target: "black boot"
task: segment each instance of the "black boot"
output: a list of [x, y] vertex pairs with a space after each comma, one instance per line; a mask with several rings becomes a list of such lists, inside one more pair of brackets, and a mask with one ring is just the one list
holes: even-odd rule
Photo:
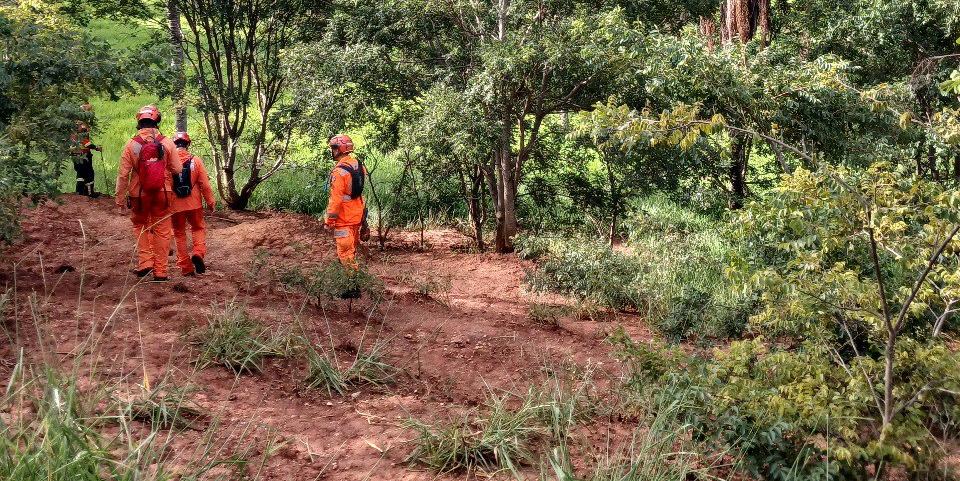
[[204, 261], [201, 257], [197, 255], [192, 255], [191, 260], [195, 268], [196, 274], [202, 274], [206, 272], [206, 267]]
[[152, 272], [154, 270], [151, 268], [146, 268], [142, 269], [138, 269], [140, 270], [135, 269], [131, 271], [133, 274], [140, 278], [142, 278], [146, 276]]

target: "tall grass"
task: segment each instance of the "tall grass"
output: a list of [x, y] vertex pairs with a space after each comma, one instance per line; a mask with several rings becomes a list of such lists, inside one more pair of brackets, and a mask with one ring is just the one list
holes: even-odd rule
[[285, 356], [297, 347], [297, 343], [289, 341], [292, 334], [271, 330], [251, 317], [244, 306], [235, 302], [227, 302], [221, 307], [215, 306], [206, 326], [195, 334], [194, 342], [199, 346], [199, 354], [196, 364], [201, 368], [216, 364], [224, 366], [238, 374], [245, 373], [257, 373], [263, 370], [263, 361], [269, 357]]

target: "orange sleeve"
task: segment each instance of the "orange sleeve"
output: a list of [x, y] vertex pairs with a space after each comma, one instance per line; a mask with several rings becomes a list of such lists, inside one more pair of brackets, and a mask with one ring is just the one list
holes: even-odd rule
[[118, 206], [123, 206], [129, 193], [128, 191], [130, 179], [129, 178], [135, 162], [134, 157], [129, 140], [122, 152], [117, 175], [115, 194], [115, 201]]
[[208, 207], [212, 207], [216, 205], [216, 199], [210, 182], [209, 175], [200, 157], [194, 156], [194, 162], [196, 162], [197, 178], [197, 184], [204, 199]]
[[342, 169], [335, 167], [331, 173], [331, 179], [330, 184], [328, 206], [325, 224], [334, 224], [339, 218], [342, 213], [343, 196], [348, 187], [345, 178], [349, 178], [349, 174], [341, 175]]

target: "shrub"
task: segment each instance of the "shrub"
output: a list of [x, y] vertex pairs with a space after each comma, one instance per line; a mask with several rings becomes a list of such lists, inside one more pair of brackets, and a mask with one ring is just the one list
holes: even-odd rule
[[331, 299], [340, 299], [344, 293], [355, 289], [365, 293], [372, 301], [376, 305], [382, 301], [385, 292], [383, 284], [378, 278], [362, 267], [356, 271], [346, 268], [336, 261], [332, 261], [319, 267], [305, 271], [298, 267], [287, 268], [281, 271], [278, 276], [280, 282], [289, 288], [298, 290], [311, 297]]
[[547, 241], [541, 240], [526, 240], [522, 255], [527, 256], [535, 254], [537, 259], [537, 270], [528, 272], [527, 282], [535, 291], [551, 291], [573, 296], [584, 301], [593, 302], [612, 309], [624, 309], [643, 310], [649, 300], [643, 293], [635, 288], [638, 276], [642, 275], [642, 267], [632, 257], [614, 252], [603, 244], [582, 239], [564, 240], [556, 239]]
[[591, 418], [594, 412], [591, 395], [592, 383], [588, 374], [581, 377], [557, 379], [538, 388], [532, 388], [522, 395], [498, 394], [489, 391], [481, 411], [444, 423], [430, 424], [410, 419], [405, 425], [415, 433], [414, 448], [408, 458], [408, 462], [422, 464], [440, 473], [479, 470], [490, 473], [506, 470], [517, 476], [519, 466], [535, 462], [535, 452], [547, 442], [565, 444], [571, 428], [577, 423]]
[[446, 473], [478, 469], [488, 472], [508, 470], [516, 474], [518, 467], [534, 460], [530, 445], [535, 438], [547, 432], [540, 420], [543, 407], [533, 396], [527, 396], [516, 410], [507, 407], [508, 396], [499, 396], [489, 393], [485, 407], [486, 411], [483, 415], [435, 425], [413, 420], [407, 422], [406, 427], [415, 431], [414, 449], [407, 458], [409, 462], [422, 464], [440, 473]]
[[744, 291], [736, 281], [728, 278], [724, 271], [736, 246], [713, 221], [660, 199], [644, 203], [629, 220], [630, 242], [627, 249], [615, 251], [605, 244], [583, 239], [554, 239], [539, 237], [523, 237], [518, 242], [520, 256], [536, 261], [537, 268], [528, 274], [527, 281], [533, 290], [551, 291], [574, 296], [583, 302], [591, 302], [607, 308], [637, 311], [669, 338], [676, 341], [692, 336], [704, 338], [726, 338], [738, 336], [745, 328], [749, 315], [755, 310], [755, 293]]

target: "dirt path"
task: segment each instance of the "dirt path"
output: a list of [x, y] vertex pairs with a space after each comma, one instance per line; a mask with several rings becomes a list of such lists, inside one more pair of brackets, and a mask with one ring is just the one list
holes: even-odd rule
[[[282, 444], [261, 471], [266, 480], [346, 479], [397, 480], [438, 478], [430, 472], [412, 469], [403, 462], [411, 434], [399, 425], [406, 418], [440, 419], [480, 403], [487, 388], [521, 391], [544, 380], [544, 370], [563, 365], [592, 366], [611, 373], [615, 371], [603, 338], [615, 323], [564, 319], [559, 328], [540, 326], [528, 319], [528, 305], [539, 298], [522, 292], [523, 264], [512, 256], [463, 253], [469, 240], [451, 231], [428, 232], [429, 250], [414, 250], [412, 235], [370, 255], [370, 270], [384, 281], [388, 296], [372, 322], [358, 309], [348, 313], [346, 303], [337, 302], [324, 308], [279, 288], [265, 271], [251, 268], [257, 258], [271, 265], [312, 265], [332, 260], [333, 245], [313, 218], [287, 214], [222, 213], [210, 221], [208, 274], [191, 279], [174, 275], [167, 284], [139, 284], [130, 274], [133, 244], [129, 221], [112, 207], [112, 200], [65, 196], [59, 201], [23, 211], [24, 240], [3, 254], [2, 280], [17, 291], [18, 303], [25, 306], [32, 292], [42, 299], [46, 314], [38, 330], [24, 308], [14, 324], [31, 355], [41, 355], [36, 332], [41, 332], [49, 345], [45, 351], [65, 364], [75, 360], [79, 342], [98, 332], [99, 375], [135, 385], [146, 375], [153, 380], [168, 376], [178, 383], [193, 383], [201, 388], [196, 398], [203, 409], [223, 417], [225, 438], [250, 431], [244, 442], [262, 442], [274, 435]], [[387, 390], [367, 389], [331, 398], [324, 392], [304, 391], [300, 384], [305, 368], [303, 360], [271, 360], [264, 374], [239, 376], [215, 366], [197, 372], [185, 333], [204, 322], [214, 302], [244, 302], [254, 317], [277, 327], [301, 323], [315, 340], [332, 339], [344, 356], [376, 339], [389, 341], [389, 361], [405, 370], [399, 384]], [[449, 282], [449, 291], [427, 299], [415, 293], [417, 278]], [[189, 453], [199, 442], [198, 436], [188, 437], [176, 448]], [[14, 346], [4, 345], [0, 351], [4, 362], [15, 358]], [[639, 324], [633, 319], [618, 319], [627, 326]], [[93, 357], [86, 355], [78, 360], [88, 363]]]

